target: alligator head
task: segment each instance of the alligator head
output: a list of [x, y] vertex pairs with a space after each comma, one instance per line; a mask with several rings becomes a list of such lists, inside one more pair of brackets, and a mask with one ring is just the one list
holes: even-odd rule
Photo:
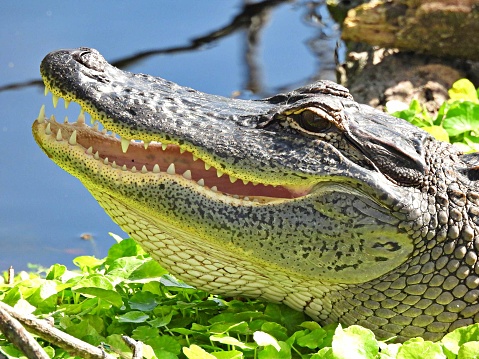
[[[475, 157], [464, 156], [448, 144], [438, 142], [426, 133], [405, 122], [355, 102], [346, 89], [332, 82], [322, 81], [287, 93], [256, 101], [233, 99], [205, 94], [156, 77], [125, 72], [109, 65], [96, 50], [82, 48], [49, 53], [40, 66], [47, 91], [52, 91], [55, 106], [60, 97], [80, 104], [83, 110], [75, 123], [60, 123], [45, 117], [43, 108], [33, 126], [34, 137], [45, 153], [61, 167], [79, 179], [115, 221], [173, 274], [190, 284], [213, 293], [259, 297], [301, 310], [320, 322], [357, 323], [372, 329], [381, 337], [398, 336], [400, 340], [415, 336], [436, 340], [455, 327], [475, 322], [479, 316], [476, 224], [479, 213], [479, 194], [474, 183]], [[88, 111], [95, 123], [92, 127], [85, 124], [83, 111]]]

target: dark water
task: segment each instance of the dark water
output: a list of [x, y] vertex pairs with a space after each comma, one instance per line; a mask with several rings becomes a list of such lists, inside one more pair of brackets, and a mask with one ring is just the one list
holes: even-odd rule
[[[238, 91], [246, 98], [268, 95], [320, 79], [334, 79], [334, 49], [338, 34], [337, 26], [330, 19], [326, 7], [319, 2], [303, 1], [296, 2], [272, 1], [247, 6], [241, 1], [210, 0], [206, 1], [88, 1], [74, 3], [61, 1], [3, 1], [0, 5], [0, 271], [12, 265], [18, 270], [27, 268], [27, 262], [48, 266], [56, 262], [72, 266], [72, 259], [79, 255], [103, 256], [114, 242], [107, 232], [125, 235], [109, 218], [81, 184], [50, 161], [35, 144], [31, 134], [31, 126], [42, 104], [46, 104], [47, 116], [54, 112], [50, 97], [43, 97], [43, 87], [38, 85], [40, 60], [49, 52], [56, 49], [84, 46], [97, 48], [108, 61], [117, 61], [125, 70], [153, 74], [205, 92], [228, 96]], [[67, 115], [74, 120], [79, 108], [72, 105], [69, 110], [55, 109], [57, 118]], [[82, 233], [91, 233], [94, 240], [81, 240]]]

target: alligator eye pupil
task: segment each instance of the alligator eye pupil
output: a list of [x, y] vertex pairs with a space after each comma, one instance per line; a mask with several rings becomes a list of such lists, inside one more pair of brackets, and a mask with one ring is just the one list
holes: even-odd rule
[[331, 127], [331, 123], [326, 119], [319, 116], [311, 111], [304, 111], [300, 114], [299, 121], [299, 125], [304, 129], [310, 132], [314, 132], [316, 133], [323, 132], [327, 130]]

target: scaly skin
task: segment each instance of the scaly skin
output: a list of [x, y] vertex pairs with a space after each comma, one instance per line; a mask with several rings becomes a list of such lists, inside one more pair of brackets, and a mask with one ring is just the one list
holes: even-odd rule
[[369, 328], [382, 338], [397, 336], [400, 341], [417, 335], [434, 341], [457, 327], [477, 322], [479, 317], [477, 252], [478, 248], [479, 192], [475, 183], [477, 163], [476, 155], [464, 155], [448, 144], [437, 142], [431, 136], [407, 123], [355, 102], [344, 87], [325, 81], [259, 101], [236, 100], [204, 94], [158, 78], [124, 72], [109, 65], [96, 50], [83, 48], [53, 52], [42, 61], [41, 70], [47, 89], [54, 94], [54, 104], [60, 98], [78, 103], [107, 129], [120, 135], [122, 140], [85, 125], [82, 113], [76, 123], [61, 123], [45, 118], [43, 109], [33, 126], [34, 139], [51, 159], [81, 181], [111, 217], [169, 271], [191, 285], [217, 294], [250, 296], [283, 303], [306, 313], [321, 323], [359, 324]]

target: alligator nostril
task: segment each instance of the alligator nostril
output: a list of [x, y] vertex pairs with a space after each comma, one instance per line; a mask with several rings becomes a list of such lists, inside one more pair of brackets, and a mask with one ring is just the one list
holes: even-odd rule
[[88, 68], [96, 71], [103, 72], [106, 64], [106, 60], [103, 57], [97, 50], [88, 48], [79, 48], [78, 50], [72, 53], [73, 58]]

